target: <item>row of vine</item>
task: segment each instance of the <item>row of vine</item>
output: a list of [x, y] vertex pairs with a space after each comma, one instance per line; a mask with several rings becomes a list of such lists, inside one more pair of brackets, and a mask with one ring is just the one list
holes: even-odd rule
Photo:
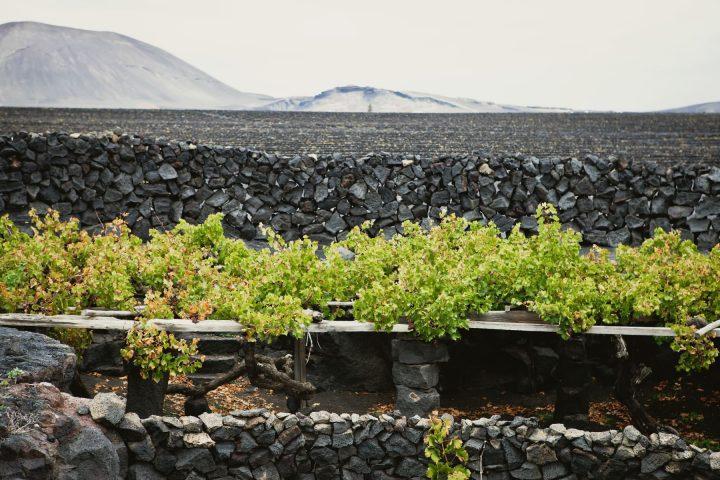
[[[149, 241], [141, 242], [121, 219], [105, 225], [103, 231], [92, 234], [82, 230], [76, 220], [61, 221], [56, 211], [41, 217], [32, 212], [33, 233], [24, 233], [5, 216], [0, 218], [0, 311], [57, 314], [88, 307], [127, 309], [144, 304], [144, 318], [237, 319], [247, 328], [247, 339], [269, 339], [282, 335], [300, 336], [311, 320], [304, 308], [319, 309], [331, 318], [327, 303], [333, 300], [354, 300], [354, 319], [374, 323], [377, 329], [386, 330], [398, 322], [408, 323], [419, 337], [428, 341], [440, 338], [457, 339], [468, 324], [468, 316], [511, 306], [535, 311], [546, 322], [558, 325], [563, 338], [597, 324], [663, 324], [677, 332], [670, 346], [680, 353], [679, 368], [687, 371], [707, 368], [719, 354], [711, 338], [694, 335], [698, 321], [712, 321], [720, 316], [720, 247], [705, 255], [677, 232], [658, 232], [639, 247], [619, 246], [613, 259], [600, 248], [581, 255], [581, 234], [562, 228], [552, 205], [541, 205], [537, 210], [538, 235], [526, 236], [517, 228], [505, 237], [494, 225], [483, 226], [451, 215], [428, 231], [413, 223], [403, 223], [402, 234], [389, 238], [368, 235], [366, 225], [353, 229], [345, 239], [323, 248], [308, 238], [287, 242], [270, 230], [266, 231], [270, 249], [256, 250], [224, 235], [221, 215], [212, 215], [199, 226], [182, 222], [169, 232], [153, 232]], [[152, 375], [186, 373], [197, 368], [195, 345], [148, 328], [130, 332], [124, 355]]]

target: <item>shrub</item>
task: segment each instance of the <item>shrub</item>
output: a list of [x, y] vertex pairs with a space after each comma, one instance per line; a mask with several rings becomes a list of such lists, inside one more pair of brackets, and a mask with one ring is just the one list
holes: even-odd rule
[[[247, 248], [242, 241], [224, 237], [221, 214], [212, 215], [199, 226], [182, 221], [169, 232], [152, 231], [150, 240], [144, 244], [118, 219], [93, 236], [81, 230], [76, 219], [63, 223], [55, 211], [41, 218], [32, 211], [33, 235], [22, 233], [5, 215], [0, 221], [0, 311], [54, 314], [90, 307], [129, 309], [142, 302], [145, 318], [183, 318], [192, 321], [211, 319], [235, 319], [243, 324], [246, 338], [269, 340], [281, 335], [301, 336], [311, 319], [304, 309], [319, 309], [331, 316], [326, 303], [331, 300], [354, 301], [354, 319], [373, 323], [378, 330], [391, 330], [396, 323], [406, 323], [421, 339], [459, 338], [472, 316], [510, 306], [536, 312], [544, 321], [558, 326], [564, 339], [598, 324], [663, 324], [677, 332], [670, 346], [680, 354], [679, 368], [686, 371], [707, 368], [719, 354], [711, 338], [695, 336], [697, 320], [712, 321], [720, 315], [720, 247], [705, 255], [675, 232], [658, 231], [638, 248], [619, 246], [615, 261], [599, 248], [581, 256], [581, 234], [563, 228], [552, 205], [540, 205], [537, 211], [538, 235], [526, 236], [517, 227], [506, 237], [492, 224], [486, 226], [449, 215], [428, 231], [406, 221], [401, 233], [388, 238], [370, 235], [371, 224], [354, 228], [344, 240], [323, 248], [306, 238], [288, 242], [266, 229], [270, 248], [258, 251]], [[128, 337], [146, 347], [179, 349], [181, 355], [192, 346], [181, 346], [151, 329], [141, 329]], [[190, 365], [173, 364], [166, 359], [150, 370], [180, 371]], [[129, 358], [140, 359], [136, 350]], [[82, 337], [72, 340], [82, 345]]]
[[201, 366], [202, 362], [198, 357], [197, 338], [189, 342], [183, 339], [178, 339], [172, 334], [144, 322], [139, 322], [127, 333], [126, 345], [120, 352], [125, 361], [131, 362], [140, 369], [140, 374], [143, 379], [149, 377], [158, 383], [167, 373], [171, 378], [177, 375], [194, 373]]
[[431, 417], [429, 430], [425, 438], [425, 448], [424, 455], [429, 459], [429, 463], [426, 475], [430, 480], [469, 480], [470, 472], [466, 466], [469, 456], [463, 445], [462, 440], [457, 436], [449, 436], [451, 420], [443, 418]]

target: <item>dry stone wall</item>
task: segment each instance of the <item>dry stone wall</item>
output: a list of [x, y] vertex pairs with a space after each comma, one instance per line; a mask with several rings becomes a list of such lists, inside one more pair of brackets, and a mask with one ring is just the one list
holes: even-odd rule
[[223, 211], [230, 234], [253, 240], [260, 236], [259, 225], [269, 225], [289, 240], [304, 235], [324, 243], [341, 237], [352, 227], [373, 219], [373, 231], [394, 232], [405, 219], [427, 224], [439, 218], [443, 210], [477, 221], [493, 221], [505, 232], [517, 223], [528, 233], [537, 229], [532, 215], [540, 201], [557, 204], [562, 222], [584, 233], [587, 242], [609, 246], [640, 242], [656, 228], [677, 228], [705, 250], [717, 244], [720, 231], [720, 167], [684, 164], [679, 158], [675, 168], [589, 154], [581, 158], [544, 157], [482, 153], [434, 158], [382, 154], [281, 156], [241, 148], [219, 147], [125, 135], [28, 134], [22, 132], [0, 137], [0, 211], [9, 212], [16, 221], [27, 222], [27, 210], [57, 209], [65, 216], [77, 216], [87, 228], [123, 214], [136, 233], [145, 237], [150, 228], [171, 227], [182, 218], [197, 223], [213, 213]]
[[[290, 479], [315, 480], [393, 480], [425, 478], [426, 460], [423, 454], [423, 440], [429, 421], [419, 416], [336, 414], [318, 410], [307, 415], [255, 410], [236, 411], [226, 416], [209, 412], [198, 417], [155, 416], [143, 419], [125, 411], [125, 400], [111, 393], [97, 395], [93, 400], [75, 398], [62, 393], [50, 384], [14, 385], [3, 392], [5, 408], [0, 416], [0, 479], [50, 478], [67, 479], [102, 479], [127, 478], [133, 480], [177, 479], [270, 480]], [[664, 433], [645, 436], [632, 426], [620, 431], [585, 432], [554, 424], [542, 429], [535, 419], [518, 417], [507, 421], [495, 416], [486, 419], [453, 421], [452, 433], [460, 436], [470, 456], [468, 465], [475, 479], [498, 480], [525, 479], [535, 480], [706, 479], [720, 479], [720, 454], [689, 445], [676, 435]], [[38, 422], [20, 430], [9, 424], [7, 412], [18, 410]]]

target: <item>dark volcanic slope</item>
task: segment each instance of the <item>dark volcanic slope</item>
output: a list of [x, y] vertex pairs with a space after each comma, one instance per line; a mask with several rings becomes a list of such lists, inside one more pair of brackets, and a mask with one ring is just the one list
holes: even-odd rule
[[316, 153], [385, 151], [432, 155], [467, 152], [474, 149], [486, 149], [542, 155], [574, 155], [589, 151], [600, 154], [615, 154], [631, 159], [656, 161], [669, 165], [680, 163], [701, 163], [720, 164], [720, 115], [644, 114], [375, 114], [144, 110], [92, 110], [0, 108], [0, 133], [22, 130], [40, 132], [52, 130], [75, 132], [113, 130], [216, 144], [256, 147], [268, 151], [285, 153], [312, 152]]

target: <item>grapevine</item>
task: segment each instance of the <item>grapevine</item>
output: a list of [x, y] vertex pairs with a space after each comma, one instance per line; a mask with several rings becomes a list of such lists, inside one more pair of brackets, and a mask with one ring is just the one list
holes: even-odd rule
[[[224, 236], [221, 214], [211, 215], [199, 226], [182, 221], [171, 231], [153, 232], [147, 243], [134, 236], [121, 218], [95, 233], [83, 231], [76, 220], [62, 221], [56, 211], [41, 217], [32, 212], [33, 232], [23, 233], [7, 216], [0, 217], [0, 311], [51, 314], [68, 313], [91, 307], [125, 310], [144, 304], [143, 318], [182, 318], [191, 321], [235, 319], [243, 324], [247, 340], [269, 340], [282, 335], [301, 336], [311, 320], [305, 309], [322, 310], [329, 318], [328, 301], [354, 301], [354, 319], [373, 323], [378, 330], [391, 330], [395, 324], [406, 323], [422, 340], [458, 339], [473, 316], [510, 306], [535, 312], [546, 322], [556, 325], [564, 339], [598, 324], [665, 325], [677, 332], [670, 347], [680, 353], [678, 369], [689, 371], [708, 368], [719, 354], [711, 338], [695, 336], [696, 326], [720, 318], [720, 247], [705, 255], [677, 232], [657, 231], [639, 247], [619, 246], [614, 259], [598, 248], [581, 254], [582, 236], [562, 226], [552, 205], [542, 205], [537, 209], [538, 233], [528, 237], [517, 227], [505, 237], [493, 224], [483, 225], [450, 215], [428, 230], [407, 221], [394, 237], [370, 236], [371, 225], [356, 226], [342, 241], [323, 247], [306, 238], [288, 242], [266, 228], [269, 249], [251, 250], [241, 241]], [[174, 340], [140, 322], [130, 334], [125, 357], [143, 368], [146, 374], [155, 377], [162, 373], [184, 373], [196, 367], [193, 346]], [[175, 352], [183, 361], [170, 361], [166, 354]], [[145, 354], [157, 347], [158, 360]]]

